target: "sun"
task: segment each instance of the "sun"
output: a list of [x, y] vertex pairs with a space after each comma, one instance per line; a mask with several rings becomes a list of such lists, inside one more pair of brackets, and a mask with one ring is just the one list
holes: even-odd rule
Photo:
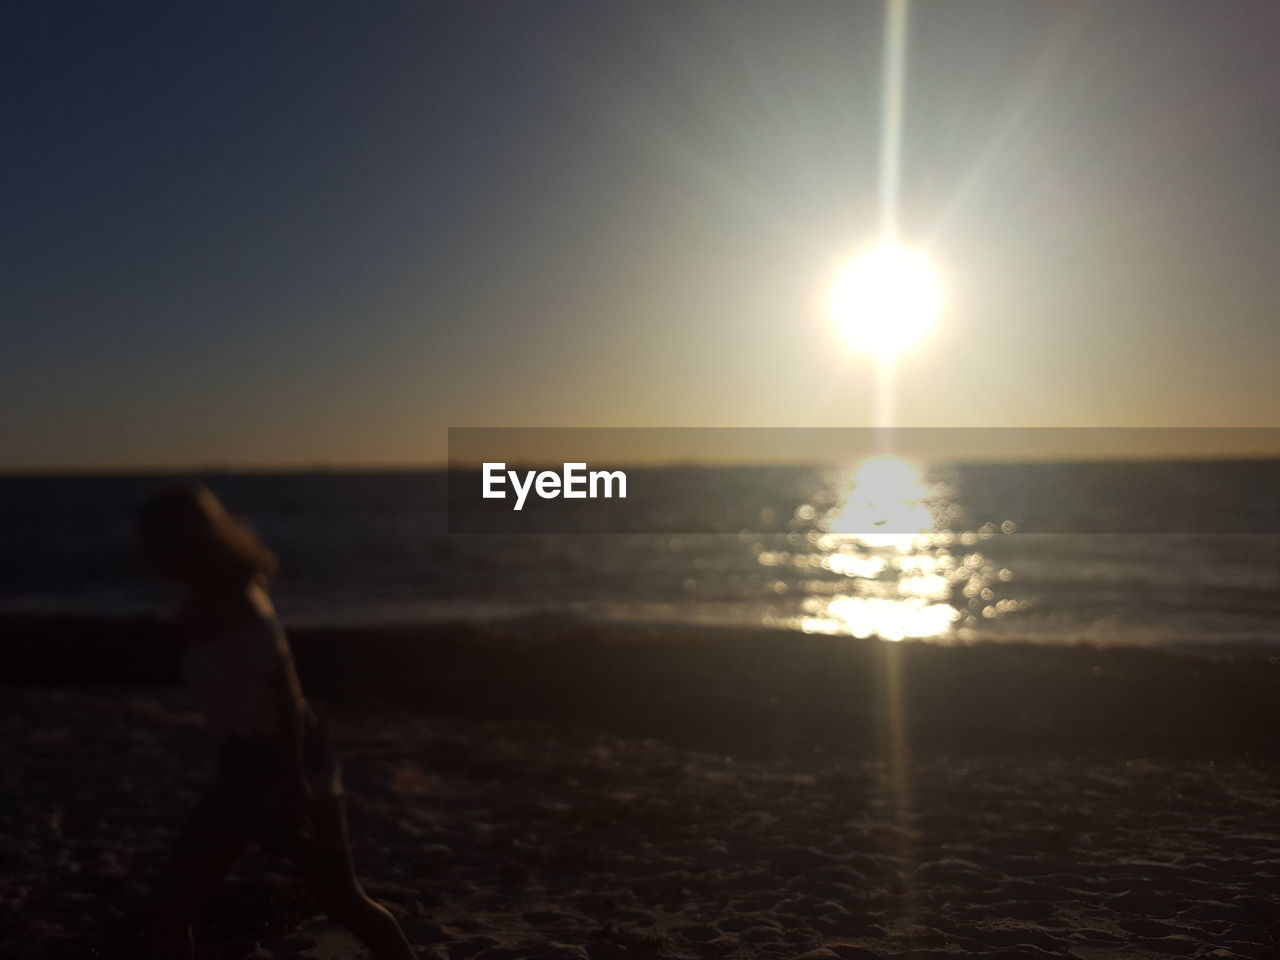
[[919, 339], [935, 321], [941, 306], [941, 290], [937, 270], [923, 253], [895, 244], [886, 243], [871, 248], [858, 255], [839, 271], [831, 288], [829, 307], [833, 320], [853, 345], [886, 360], [893, 359], [902, 349]]

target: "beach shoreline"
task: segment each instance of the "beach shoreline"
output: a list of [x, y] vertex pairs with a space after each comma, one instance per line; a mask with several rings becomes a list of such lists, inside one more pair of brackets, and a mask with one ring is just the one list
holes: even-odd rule
[[[371, 628], [299, 629], [290, 632], [299, 670], [311, 698], [345, 707], [393, 705], [433, 715], [594, 726], [624, 736], [659, 737], [685, 747], [781, 755], [812, 749], [878, 759], [891, 733], [927, 755], [1086, 755], [1280, 759], [1280, 658], [1259, 655], [1214, 659], [1158, 648], [999, 642], [956, 645], [868, 640], [780, 631], [627, 626], [533, 620]], [[163, 621], [12, 617], [0, 620], [6, 640], [8, 682], [15, 685], [122, 684], [162, 685], [175, 682], [178, 645], [170, 624]]]

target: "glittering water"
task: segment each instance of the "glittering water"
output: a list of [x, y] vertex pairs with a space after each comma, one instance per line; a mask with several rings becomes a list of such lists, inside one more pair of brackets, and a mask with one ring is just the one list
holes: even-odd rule
[[[1280, 544], [1275, 513], [1280, 463], [1146, 465], [1140, 473], [1095, 465], [932, 467], [881, 458], [840, 467], [654, 470], [631, 479], [665, 491], [671, 516], [656, 519], [655, 529], [699, 531], [625, 534], [447, 535], [445, 476], [439, 473], [218, 474], [202, 477], [235, 511], [248, 517], [282, 560], [277, 603], [293, 623], [380, 624], [538, 616], [638, 622], [761, 626], [888, 639], [1077, 641], [1233, 648], [1280, 644]], [[173, 477], [0, 477], [0, 611], [132, 615], [169, 609], [174, 591], [147, 576], [135, 553], [130, 520], [138, 500]]]

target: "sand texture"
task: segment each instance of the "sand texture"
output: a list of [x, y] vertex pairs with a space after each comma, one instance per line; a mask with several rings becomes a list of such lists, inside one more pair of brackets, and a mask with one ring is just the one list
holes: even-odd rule
[[[839, 957], [1275, 957], [1280, 939], [1280, 837], [1276, 811], [1280, 777], [1259, 762], [1008, 758], [920, 760], [901, 768], [879, 761], [834, 760], [821, 752], [785, 760], [734, 757], [584, 729], [423, 717], [402, 710], [337, 717], [350, 792], [349, 808], [358, 866], [370, 892], [393, 908], [423, 956], [493, 960], [522, 957]], [[137, 949], [136, 914], [184, 813], [202, 786], [202, 771], [187, 762], [200, 749], [201, 731], [176, 695], [113, 690], [5, 691], [0, 953], [13, 958], [132, 956]], [[363, 954], [314, 911], [284, 862], [250, 853], [211, 905], [198, 934], [210, 957], [337, 957]]]

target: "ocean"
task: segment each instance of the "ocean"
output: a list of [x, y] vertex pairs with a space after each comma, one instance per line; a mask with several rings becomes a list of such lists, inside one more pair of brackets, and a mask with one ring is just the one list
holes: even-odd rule
[[471, 522], [472, 499], [450, 496], [446, 472], [211, 473], [195, 476], [0, 476], [0, 613], [127, 617], [168, 614], [176, 603], [176, 589], [149, 576], [137, 554], [132, 525], [137, 505], [148, 493], [187, 479], [205, 483], [254, 526], [282, 561], [275, 595], [282, 617], [292, 625], [374, 626], [464, 620], [553, 626], [558, 622], [747, 627], [956, 644], [986, 640], [1145, 645], [1211, 653], [1280, 651], [1280, 519], [1276, 516], [1280, 461], [918, 466], [884, 457], [866, 464], [811, 467], [674, 468], [628, 471], [631, 485], [649, 496], [606, 505], [615, 521], [570, 525], [561, 532], [517, 532]]

